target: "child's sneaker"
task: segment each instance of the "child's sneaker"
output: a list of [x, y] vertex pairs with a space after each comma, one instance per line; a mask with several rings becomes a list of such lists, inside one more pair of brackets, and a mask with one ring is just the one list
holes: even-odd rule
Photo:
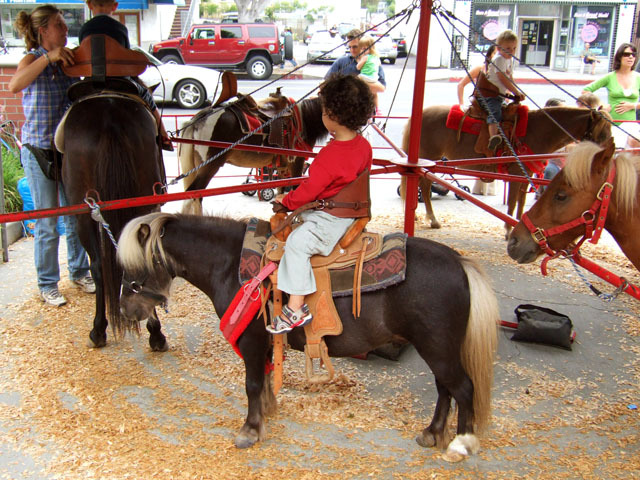
[[488, 145], [489, 150], [493, 152], [495, 152], [499, 145], [502, 143], [502, 139], [500, 135], [495, 135], [491, 137], [490, 137]]
[[308, 306], [305, 303], [300, 309], [294, 312], [286, 305], [283, 307], [281, 315], [275, 317], [272, 322], [272, 325], [268, 325], [265, 329], [272, 334], [282, 334], [291, 331], [293, 328], [306, 325], [312, 321], [313, 317], [309, 310]]

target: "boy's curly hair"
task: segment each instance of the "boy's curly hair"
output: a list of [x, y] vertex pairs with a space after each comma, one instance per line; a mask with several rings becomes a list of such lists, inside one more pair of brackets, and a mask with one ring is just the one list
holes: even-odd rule
[[373, 95], [365, 82], [357, 77], [352, 75], [337, 75], [331, 77], [321, 84], [319, 96], [323, 107], [330, 118], [342, 125], [352, 130], [357, 130], [366, 125], [369, 119], [375, 113], [375, 107]]

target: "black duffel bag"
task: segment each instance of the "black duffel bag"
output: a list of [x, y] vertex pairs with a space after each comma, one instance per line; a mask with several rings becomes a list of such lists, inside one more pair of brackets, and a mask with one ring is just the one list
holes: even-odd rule
[[565, 315], [548, 308], [527, 304], [523, 304], [516, 307], [515, 312], [518, 322], [516, 331], [511, 338], [513, 340], [540, 343], [557, 346], [571, 351], [572, 333], [572, 322], [570, 318]]
[[37, 161], [43, 173], [48, 179], [56, 181], [61, 180], [62, 160], [62, 154], [56, 150], [39, 148], [29, 144], [23, 144], [33, 155]]

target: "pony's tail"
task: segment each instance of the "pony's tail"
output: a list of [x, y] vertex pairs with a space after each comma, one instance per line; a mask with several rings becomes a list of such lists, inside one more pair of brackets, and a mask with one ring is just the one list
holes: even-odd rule
[[[129, 198], [137, 195], [139, 191], [134, 156], [135, 147], [124, 131], [115, 133], [102, 136], [96, 149], [95, 163], [97, 184], [97, 189], [103, 199], [116, 199]], [[137, 331], [138, 324], [125, 321], [121, 314], [119, 298], [120, 294], [120, 286], [123, 272], [116, 259], [116, 249], [104, 228], [100, 225], [100, 247], [103, 282], [107, 319], [111, 323], [114, 334], [121, 336], [126, 331], [133, 329]], [[128, 221], [143, 213], [137, 208], [128, 208], [101, 212], [116, 241], [120, 233]]]
[[[191, 170], [195, 167], [195, 148], [194, 144], [180, 143], [178, 145], [178, 156], [181, 169], [182, 172], [187, 172]], [[182, 213], [202, 216], [202, 199], [188, 199], [183, 202]], [[194, 129], [193, 125], [189, 125], [181, 132], [181, 138], [194, 139]], [[187, 191], [190, 185], [194, 182], [197, 173], [193, 173], [183, 179], [183, 185], [184, 191]]]
[[493, 381], [493, 365], [498, 342], [497, 329], [499, 314], [497, 299], [487, 276], [478, 263], [468, 258], [462, 258], [461, 262], [468, 279], [470, 292], [470, 314], [464, 343], [461, 354], [463, 367], [471, 379], [474, 387], [473, 401], [475, 425], [479, 432], [488, 425], [491, 412], [491, 392]]

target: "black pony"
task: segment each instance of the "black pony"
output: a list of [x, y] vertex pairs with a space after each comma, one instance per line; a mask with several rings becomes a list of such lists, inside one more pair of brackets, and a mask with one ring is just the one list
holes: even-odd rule
[[[164, 170], [157, 142], [157, 125], [152, 115], [141, 101], [120, 94], [106, 95], [84, 98], [72, 106], [64, 124], [64, 143], [63, 182], [66, 195], [71, 204], [82, 204], [88, 196], [97, 202], [152, 194], [154, 184], [164, 181]], [[114, 326], [121, 325], [119, 297], [122, 269], [116, 264], [115, 247], [99, 223], [93, 220], [88, 213], [77, 217], [79, 239], [90, 257], [91, 272], [96, 284], [96, 312], [90, 336], [93, 347], [103, 347], [106, 343], [107, 313]], [[116, 239], [126, 223], [133, 218], [157, 210], [157, 206], [146, 206], [100, 212]], [[150, 333], [150, 345], [153, 350], [167, 350], [166, 340], [157, 317], [153, 316], [146, 325]]]
[[[452, 396], [458, 407], [457, 435], [448, 446], [444, 459], [458, 461], [479, 450], [475, 429], [483, 427], [489, 419], [494, 354], [496, 349], [498, 311], [496, 298], [486, 278], [476, 263], [461, 256], [447, 246], [423, 238], [409, 238], [407, 242], [407, 268], [405, 281], [385, 289], [363, 294], [361, 317], [354, 319], [350, 297], [336, 298], [336, 306], [343, 323], [342, 335], [325, 337], [330, 356], [350, 356], [371, 350], [391, 341], [407, 341], [413, 345], [435, 375], [438, 397], [432, 422], [416, 439], [420, 445], [446, 447], [448, 440], [445, 430]], [[219, 315], [224, 313], [239, 288], [238, 273], [241, 249], [247, 223], [223, 218], [155, 213], [132, 220], [125, 228], [119, 241], [118, 260], [125, 267], [121, 303], [124, 316], [132, 322], [148, 318], [156, 305], [167, 299], [173, 278], [180, 275], [208, 295]], [[248, 398], [248, 416], [235, 441], [237, 447], [249, 447], [265, 437], [265, 418], [276, 406], [269, 379], [265, 377], [265, 364], [271, 353], [271, 339], [261, 318], [255, 318], [239, 338], [238, 347], [244, 358], [246, 373], [245, 385]], [[287, 335], [287, 342], [297, 350], [303, 350], [305, 338], [303, 329], [295, 329]]]
[[[229, 107], [219, 106], [199, 111], [181, 130], [181, 138], [209, 141], [216, 141], [234, 143], [245, 135], [236, 114]], [[311, 149], [317, 142], [327, 138], [328, 132], [322, 121], [322, 111], [320, 99], [316, 97], [300, 101], [290, 112], [291, 122], [287, 128], [297, 130], [293, 133], [296, 138], [291, 147], [297, 149]], [[197, 190], [206, 188], [212, 178], [225, 163], [248, 168], [260, 168], [272, 165], [275, 159], [273, 154], [252, 152], [233, 149], [183, 179], [185, 191]], [[187, 172], [202, 164], [224, 149], [180, 143], [178, 153], [182, 172]], [[288, 103], [287, 99], [277, 93], [257, 103], [260, 108], [268, 108], [275, 112], [281, 111]], [[297, 157], [288, 161], [288, 170], [292, 177], [302, 176], [305, 158]], [[182, 211], [186, 213], [202, 214], [202, 199], [186, 200]], [[273, 146], [261, 132], [246, 140], [244, 144], [252, 145]], [[283, 128], [272, 126], [268, 128]]]

